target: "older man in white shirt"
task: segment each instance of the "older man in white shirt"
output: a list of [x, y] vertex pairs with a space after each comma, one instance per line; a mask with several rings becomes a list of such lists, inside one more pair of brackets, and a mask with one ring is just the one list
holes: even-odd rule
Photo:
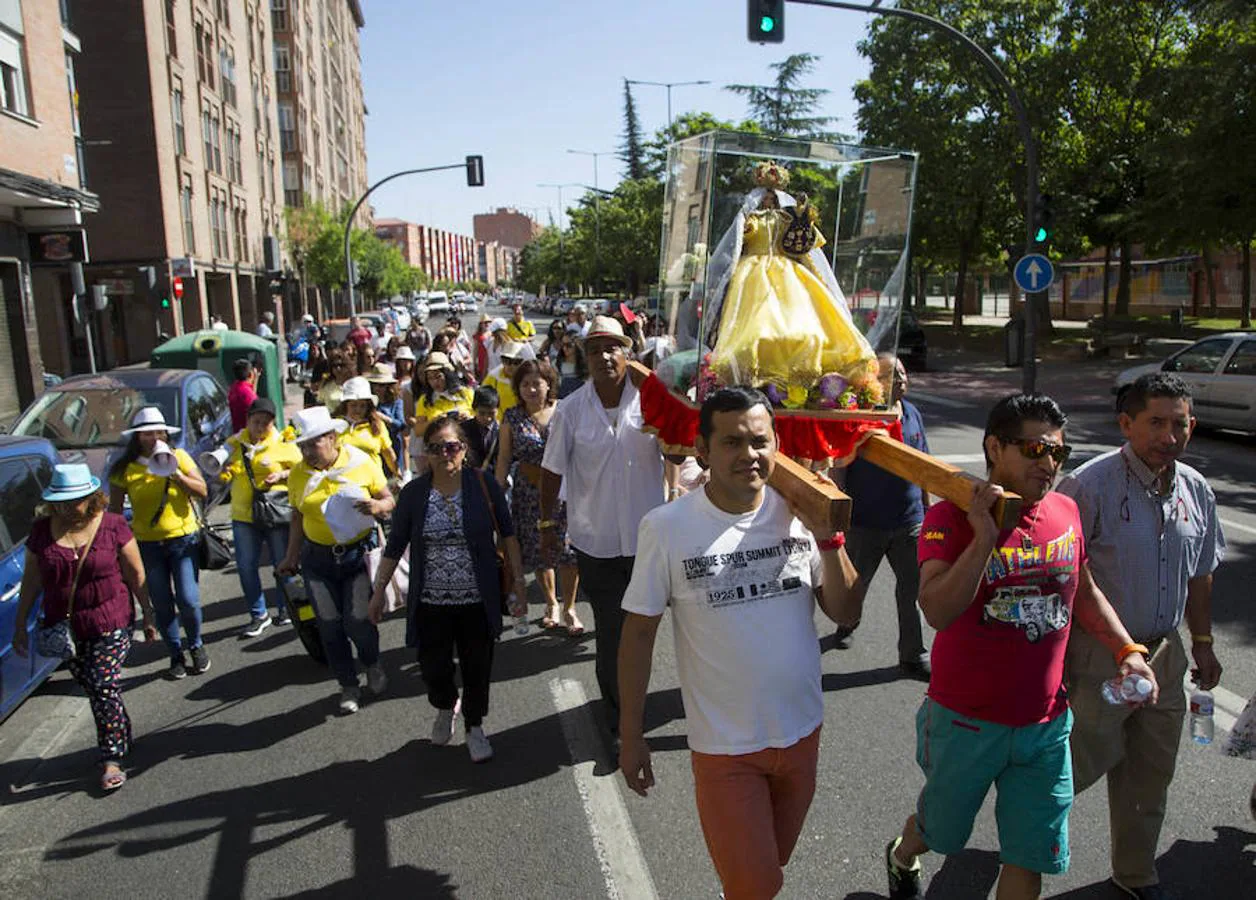
[[644, 432], [639, 393], [627, 375], [628, 350], [632, 343], [616, 320], [598, 315], [591, 321], [585, 344], [590, 380], [558, 404], [551, 421], [543, 462], [539, 522], [543, 550], [550, 554], [557, 549], [553, 517], [561, 486], [565, 487], [568, 521], [567, 534], [577, 556], [581, 584], [590, 601], [594, 615], [597, 679], [606, 708], [608, 729], [617, 733], [619, 713], [617, 658], [623, 616], [621, 604], [630, 579], [637, 548], [638, 527], [645, 514], [664, 502], [664, 461], [655, 438]]

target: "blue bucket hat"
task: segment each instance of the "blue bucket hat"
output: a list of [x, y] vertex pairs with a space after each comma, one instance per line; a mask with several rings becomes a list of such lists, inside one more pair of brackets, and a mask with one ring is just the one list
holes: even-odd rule
[[54, 466], [52, 478], [49, 485], [42, 493], [42, 500], [52, 502], [64, 502], [77, 500], [94, 493], [101, 488], [101, 480], [94, 475], [86, 464], [76, 463], [74, 464], [58, 464]]

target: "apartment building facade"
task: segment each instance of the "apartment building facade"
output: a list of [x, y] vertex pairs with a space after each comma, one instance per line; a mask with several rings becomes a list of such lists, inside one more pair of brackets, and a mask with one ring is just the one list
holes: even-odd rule
[[476, 240], [487, 243], [496, 242], [504, 247], [520, 249], [539, 235], [542, 229], [538, 223], [528, 215], [512, 208], [498, 208], [492, 213], [477, 214], [473, 218], [473, 230]]
[[0, 419], [14, 416], [42, 390], [44, 371], [69, 375], [75, 355], [87, 369], [87, 327], [95, 328], [94, 339], [102, 343], [101, 316], [87, 314], [81, 323], [74, 314], [71, 263], [82, 263], [90, 250], [83, 217], [99, 208], [99, 198], [88, 189], [82, 160], [76, 80], [80, 42], [67, 4], [41, 0], [0, 0]]
[[480, 252], [476, 241], [473, 237], [396, 219], [378, 219], [374, 225], [374, 232], [380, 238], [396, 246], [410, 265], [419, 267], [435, 282], [457, 282], [480, 278]]
[[[233, 328], [252, 331], [262, 311], [279, 308], [267, 285], [267, 269], [281, 266], [272, 249], [283, 225], [269, 7], [264, 0], [75, 0], [75, 18], [84, 46], [79, 76], [87, 166], [102, 195], [102, 210], [89, 223], [100, 239], [94, 243], [88, 281], [108, 286], [120, 323], [117, 362], [143, 361], [162, 336], [205, 328], [215, 316]], [[155, 285], [148, 284], [148, 270], [155, 272]], [[182, 298], [175, 288], [174, 279], [181, 279]]]

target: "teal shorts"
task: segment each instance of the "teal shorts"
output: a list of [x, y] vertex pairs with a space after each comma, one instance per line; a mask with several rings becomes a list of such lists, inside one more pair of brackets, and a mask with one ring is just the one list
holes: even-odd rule
[[997, 787], [996, 815], [1001, 862], [1044, 874], [1059, 874], [1068, 870], [1068, 816], [1074, 796], [1069, 741], [1073, 717], [1070, 709], [1048, 722], [1015, 728], [961, 715], [926, 698], [917, 715], [917, 760], [927, 779], [917, 805], [916, 827], [929, 849], [945, 855], [962, 852], [971, 834], [976, 817], [992, 784]]

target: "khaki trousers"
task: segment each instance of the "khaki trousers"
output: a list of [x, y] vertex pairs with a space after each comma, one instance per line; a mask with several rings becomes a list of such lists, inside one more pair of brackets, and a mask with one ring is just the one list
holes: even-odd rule
[[1091, 636], [1075, 626], [1067, 649], [1065, 676], [1075, 720], [1071, 740], [1075, 793], [1080, 793], [1103, 776], [1107, 776], [1111, 839], [1111, 863], [1113, 876], [1126, 887], [1142, 887], [1158, 883], [1155, 861], [1158, 841], [1165, 814], [1168, 789], [1174, 773], [1187, 701], [1182, 683], [1189, 664], [1178, 632], [1168, 634], [1149, 660], [1160, 689], [1158, 704], [1139, 707], [1109, 705], [1100, 694], [1101, 683], [1118, 674], [1111, 652]]

